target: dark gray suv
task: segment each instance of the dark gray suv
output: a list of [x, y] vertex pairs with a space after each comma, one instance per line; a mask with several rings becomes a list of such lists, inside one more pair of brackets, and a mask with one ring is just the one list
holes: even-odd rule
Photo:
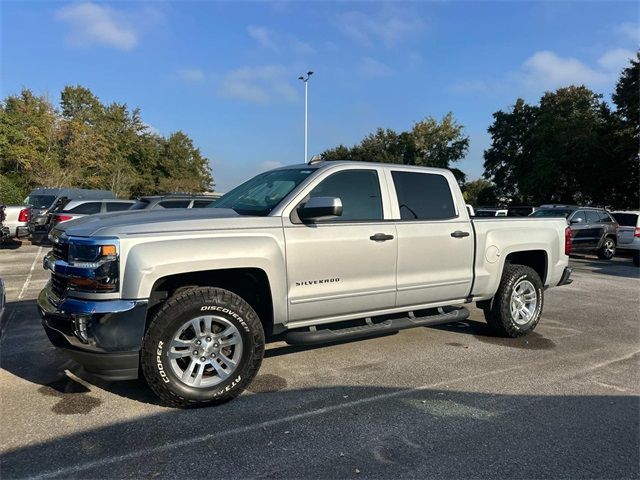
[[610, 259], [614, 256], [617, 244], [618, 223], [606, 210], [599, 208], [564, 205], [542, 205], [540, 209], [531, 214], [532, 217], [562, 217], [567, 218], [572, 234], [572, 252], [596, 252], [600, 259]]

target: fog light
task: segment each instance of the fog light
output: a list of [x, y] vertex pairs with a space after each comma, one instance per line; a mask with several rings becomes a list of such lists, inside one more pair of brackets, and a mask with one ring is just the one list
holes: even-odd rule
[[74, 329], [74, 335], [83, 343], [89, 343], [88, 332], [88, 325], [90, 320], [90, 316], [86, 315], [73, 315]]

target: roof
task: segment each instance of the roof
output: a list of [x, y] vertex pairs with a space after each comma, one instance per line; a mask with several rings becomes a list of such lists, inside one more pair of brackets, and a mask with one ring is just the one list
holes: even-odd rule
[[297, 164], [280, 167], [274, 170], [299, 169], [326, 169], [338, 165], [353, 165], [375, 167], [400, 168], [421, 171], [446, 172], [450, 172], [450, 170], [441, 168], [402, 164], [375, 162], [367, 162], [355, 160], [321, 160], [310, 164]]

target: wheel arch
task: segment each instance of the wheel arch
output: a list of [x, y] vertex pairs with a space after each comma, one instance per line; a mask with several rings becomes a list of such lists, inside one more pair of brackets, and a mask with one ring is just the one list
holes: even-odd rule
[[179, 292], [192, 287], [215, 287], [229, 290], [244, 299], [256, 311], [265, 331], [265, 336], [269, 336], [273, 333], [274, 323], [274, 314], [272, 290], [268, 275], [263, 269], [251, 267], [233, 268], [179, 273], [158, 278], [154, 283], [150, 292], [145, 331], [157, 311], [163, 305], [164, 301]]
[[544, 250], [525, 250], [521, 251], [517, 251], [509, 253], [506, 258], [501, 272], [501, 276], [506, 264], [515, 264], [527, 266], [533, 269], [539, 276], [543, 285], [545, 285], [548, 271], [548, 253]]

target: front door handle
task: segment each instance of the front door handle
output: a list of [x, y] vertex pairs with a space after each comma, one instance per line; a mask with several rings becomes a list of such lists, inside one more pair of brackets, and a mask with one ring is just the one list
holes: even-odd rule
[[469, 236], [470, 234], [469, 232], [465, 232], [461, 231], [458, 230], [451, 233], [450, 235], [455, 238], [463, 238]]
[[391, 240], [395, 237], [392, 235], [380, 233], [377, 233], [369, 237], [371, 241], [381, 242], [389, 240]]

